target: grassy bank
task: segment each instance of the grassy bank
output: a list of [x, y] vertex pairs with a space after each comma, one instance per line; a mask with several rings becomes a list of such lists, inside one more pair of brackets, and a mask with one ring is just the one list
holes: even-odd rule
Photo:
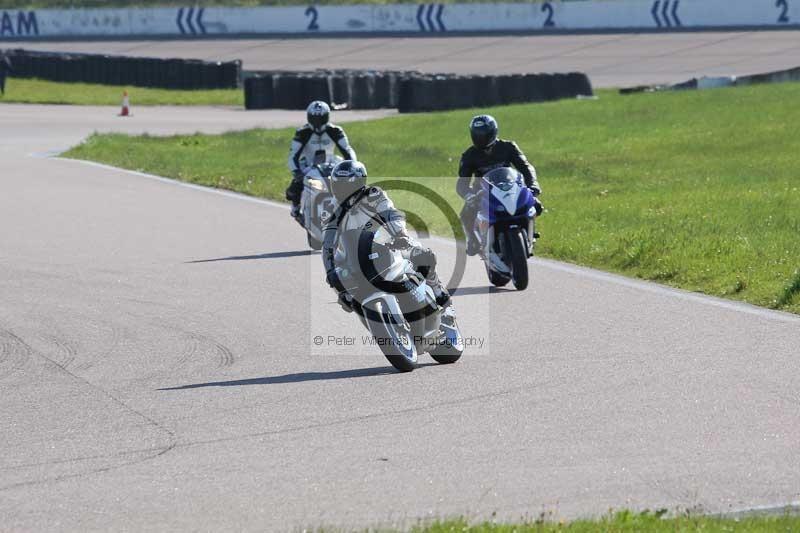
[[[599, 100], [509, 106], [489, 110], [499, 119], [502, 137], [516, 139], [539, 170], [547, 213], [539, 222], [543, 235], [538, 254], [689, 289], [800, 313], [800, 121], [800, 83], [732, 89], [621, 96], [603, 91]], [[71, 157], [83, 158], [281, 200], [287, 179], [285, 156], [291, 132], [257, 130], [215, 136], [195, 135], [164, 138], [97, 135], [67, 154]], [[468, 145], [467, 123], [474, 110], [412, 115], [347, 125], [349, 137], [373, 176], [454, 176], [461, 151]], [[423, 180], [457, 205], [453, 177]], [[402, 205], [420, 208], [399, 194]], [[444, 230], [443, 221], [434, 219], [434, 226]]]
[[597, 533], [687, 533], [692, 532], [715, 533], [750, 533], [787, 532], [800, 530], [800, 519], [797, 515], [785, 514], [777, 516], [754, 516], [739, 518], [724, 518], [701, 516], [681, 516], [664, 519], [661, 512], [653, 513], [633, 513], [625, 511], [597, 520], [580, 520], [569, 522], [534, 521], [520, 524], [503, 524], [485, 523], [472, 525], [460, 520], [440, 522], [415, 529], [415, 533]]
[[123, 91], [128, 90], [132, 106], [163, 105], [208, 105], [243, 106], [243, 91], [238, 89], [204, 90], [175, 90], [78, 83], [64, 83], [33, 79], [7, 78], [6, 95], [0, 97], [0, 103], [70, 104], [75, 105], [120, 105]]

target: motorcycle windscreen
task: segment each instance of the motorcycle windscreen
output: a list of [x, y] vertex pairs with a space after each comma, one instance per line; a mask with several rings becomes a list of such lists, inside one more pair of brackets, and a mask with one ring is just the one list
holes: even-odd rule
[[495, 187], [503, 191], [508, 191], [516, 184], [522, 183], [521, 179], [522, 177], [518, 171], [509, 167], [501, 167], [492, 170], [486, 174], [483, 178], [485, 185], [489, 185], [488, 189]]

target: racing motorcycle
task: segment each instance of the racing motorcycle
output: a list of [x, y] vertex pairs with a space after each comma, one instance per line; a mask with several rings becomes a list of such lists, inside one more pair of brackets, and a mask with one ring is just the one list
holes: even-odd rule
[[525, 185], [523, 176], [513, 168], [501, 167], [488, 172], [480, 182], [480, 209], [475, 221], [474, 232], [480, 244], [479, 253], [484, 262], [489, 279], [492, 284], [499, 287], [504, 286], [511, 280], [517, 290], [525, 290], [529, 284], [528, 258], [532, 256], [537, 234], [534, 228], [535, 204], [533, 195]]
[[386, 230], [381, 228], [376, 231], [351, 230], [341, 233], [334, 257], [338, 276], [347, 290], [340, 298], [340, 303], [347, 312], [355, 312], [389, 362], [400, 372], [410, 372], [416, 368], [419, 355], [427, 351], [436, 362], [443, 364], [455, 363], [462, 355], [464, 344], [452, 304], [444, 308], [438, 306], [432, 289], [406, 256], [402, 249], [398, 249]]
[[314, 250], [320, 250], [322, 246], [324, 225], [328, 219], [334, 212], [336, 208], [336, 201], [331, 192], [329, 178], [335, 165], [344, 160], [338, 156], [327, 158], [324, 151], [319, 151], [315, 156], [314, 164], [305, 170], [304, 187], [301, 197], [300, 207], [302, 215], [302, 224], [306, 231], [308, 245]]

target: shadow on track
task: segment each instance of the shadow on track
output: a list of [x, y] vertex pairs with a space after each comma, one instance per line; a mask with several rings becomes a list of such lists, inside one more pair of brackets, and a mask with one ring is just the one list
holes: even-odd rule
[[[173, 387], [160, 388], [159, 391], [170, 391], [209, 387], [220, 387], [254, 385], [265, 385], [311, 381], [331, 380], [395, 374], [402, 375], [391, 367], [372, 367], [366, 368], [324, 372], [311, 372], [295, 373], [277, 376], [268, 376], [255, 378], [216, 382], [199, 383]], [[420, 363], [417, 367], [434, 366], [440, 366], [435, 363]]]
[[207, 259], [188, 261], [183, 264], [205, 263], [207, 262], [228, 261], [253, 260], [266, 259], [273, 259], [314, 255], [319, 253], [318, 251], [308, 250], [301, 250], [297, 251], [274, 252], [254, 255], [238, 256], [233, 256], [218, 258]]
[[474, 295], [493, 294], [511, 294], [519, 292], [513, 289], [498, 288], [494, 286], [485, 286], [481, 287], [459, 287], [451, 290], [451, 294], [453, 297]]

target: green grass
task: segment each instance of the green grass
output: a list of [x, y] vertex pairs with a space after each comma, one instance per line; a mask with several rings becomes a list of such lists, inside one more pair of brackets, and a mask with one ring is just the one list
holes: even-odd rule
[[413, 533], [593, 533], [597, 532], [610, 533], [681, 533], [687, 532], [726, 533], [791, 532], [800, 530], [800, 517], [789, 513], [776, 516], [752, 516], [741, 518], [724, 518], [704, 516], [683, 515], [671, 518], [663, 518], [664, 511], [637, 513], [623, 511], [595, 520], [579, 520], [568, 522], [554, 522], [541, 519], [519, 524], [486, 523], [472, 524], [462, 520], [445, 521], [415, 528]]
[[7, 78], [6, 95], [0, 97], [0, 103], [72, 104], [77, 105], [120, 105], [123, 91], [128, 90], [132, 107], [151, 105], [204, 105], [243, 106], [243, 91], [239, 89], [199, 90], [178, 90], [78, 83], [64, 83], [33, 79]]
[[[488, 110], [500, 120], [501, 136], [517, 140], [539, 171], [547, 211], [538, 224], [543, 235], [537, 254], [688, 289], [800, 313], [800, 105], [800, 83], [728, 89], [622, 96], [603, 91], [599, 100], [509, 106]], [[291, 130], [256, 130], [218, 135], [188, 135], [163, 138], [96, 135], [68, 153], [69, 157], [88, 159], [280, 200], [287, 181], [285, 158]], [[454, 176], [461, 151], [468, 145], [467, 124], [475, 110], [402, 116], [347, 125], [349, 137], [373, 176]], [[424, 180], [457, 205], [454, 178]], [[398, 204], [428, 214], [433, 211], [400, 194]], [[446, 230], [441, 217], [430, 216], [435, 230]]]

